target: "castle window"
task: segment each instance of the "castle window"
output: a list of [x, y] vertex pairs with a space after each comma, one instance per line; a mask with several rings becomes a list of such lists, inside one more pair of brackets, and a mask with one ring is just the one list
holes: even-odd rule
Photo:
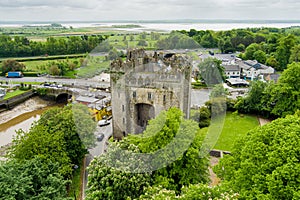
[[166, 95], [163, 95], [163, 101], [165, 104], [166, 100]]
[[123, 118], [123, 124], [125, 124], [125, 118]]
[[125, 106], [123, 104], [122, 106], [122, 110], [124, 113], [125, 109]]
[[148, 93], [148, 100], [151, 100], [152, 99], [152, 95], [149, 91]]
[[136, 91], [133, 91], [133, 98], [136, 98]]

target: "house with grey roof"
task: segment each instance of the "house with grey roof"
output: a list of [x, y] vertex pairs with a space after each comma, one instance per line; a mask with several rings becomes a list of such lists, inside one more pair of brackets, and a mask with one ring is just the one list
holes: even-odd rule
[[241, 69], [238, 64], [237, 66], [236, 64], [234, 65], [230, 64], [232, 65], [221, 65], [224, 67], [225, 75], [229, 78], [240, 78], [240, 75]]
[[245, 61], [241, 60], [237, 60], [236, 64], [237, 63], [241, 69], [242, 77], [253, 80], [253, 79], [257, 78], [262, 75], [263, 76], [265, 77], [271, 74], [273, 74], [275, 73], [275, 69], [269, 66], [267, 66], [258, 62], [255, 60], [247, 60]]

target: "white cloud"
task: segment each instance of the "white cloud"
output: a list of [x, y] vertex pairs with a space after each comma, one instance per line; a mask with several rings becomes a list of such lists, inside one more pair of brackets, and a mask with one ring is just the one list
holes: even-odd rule
[[2, 20], [49, 20], [99, 20], [122, 19], [134, 19], [138, 20], [149, 19], [187, 19], [191, 18], [206, 19], [300, 19], [300, 4], [298, 0], [209, 0], [165, 0], [163, 1], [157, 0], [88, 0], [84, 1], [80, 0], [0, 0], [0, 16]]

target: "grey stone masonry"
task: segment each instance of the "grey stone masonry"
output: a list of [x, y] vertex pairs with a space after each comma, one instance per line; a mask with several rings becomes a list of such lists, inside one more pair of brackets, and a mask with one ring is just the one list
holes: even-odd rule
[[181, 109], [187, 118], [189, 118], [190, 101], [191, 91], [191, 76], [192, 64], [188, 57], [182, 55], [170, 54], [165, 54], [161, 52], [153, 52], [147, 53], [142, 49], [127, 50], [127, 60], [120, 59], [114, 60], [111, 64], [111, 88], [112, 102], [113, 124], [113, 135], [115, 139], [120, 139], [130, 133], [136, 134], [140, 133], [144, 130], [149, 120], [155, 118], [161, 111], [166, 110], [172, 107], [177, 107]]

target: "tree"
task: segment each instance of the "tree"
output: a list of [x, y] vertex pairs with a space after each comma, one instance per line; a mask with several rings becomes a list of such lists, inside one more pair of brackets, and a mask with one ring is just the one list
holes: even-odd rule
[[50, 162], [45, 165], [44, 161], [40, 158], [36, 157], [30, 160], [25, 160], [21, 162], [14, 160], [9, 161], [0, 163], [0, 199], [26, 199], [31, 200], [42, 199], [65, 200], [67, 195], [66, 188], [67, 181], [64, 180], [61, 174], [58, 173], [59, 169], [59, 165], [56, 163]]
[[211, 86], [213, 85], [223, 83], [221, 82], [225, 81], [225, 74], [224, 69], [221, 65], [221, 61], [214, 58], [207, 58], [201, 62], [198, 66], [200, 73], [200, 79], [204, 80], [206, 84], [206, 85]]
[[138, 44], [136, 45], [140, 46], [144, 46], [144, 47], [148, 46], [148, 44], [146, 40], [141, 40], [143, 39], [139, 40]]
[[108, 52], [108, 59], [110, 60], [114, 60], [118, 58], [119, 56], [119, 54], [116, 48], [114, 48]]
[[284, 71], [279, 79], [279, 82], [268, 92], [272, 95], [269, 99], [269, 105], [271, 105], [271, 113], [277, 116], [283, 116], [283, 117], [289, 114], [294, 114], [299, 108], [300, 110], [300, 79], [299, 75], [300, 71], [300, 63], [293, 63], [289, 65], [288, 65], [286, 70], [284, 70]]
[[145, 188], [152, 186], [164, 187], [167, 189], [172, 189], [179, 193], [183, 185], [187, 185], [197, 183], [206, 183], [208, 180], [208, 174], [207, 170], [208, 164], [208, 152], [201, 153], [204, 136], [199, 131], [197, 123], [192, 121], [183, 119], [183, 113], [177, 108], [172, 108], [167, 111], [162, 112], [154, 119], [149, 121], [149, 124], [143, 134], [137, 135], [130, 135], [126, 137], [121, 141], [117, 143], [112, 143], [109, 147], [106, 154], [95, 160], [92, 164], [89, 170], [89, 186], [88, 199], [116, 199], [137, 198], [143, 193]]
[[205, 48], [213, 48], [217, 47], [217, 41], [212, 32], [210, 31], [206, 31], [206, 32], [201, 38], [201, 40], [200, 45]]
[[88, 148], [94, 147], [96, 141], [94, 135], [96, 124], [93, 120], [87, 106], [79, 104], [75, 104], [73, 105], [69, 104], [62, 109], [58, 108], [49, 109], [43, 114], [37, 124], [47, 127], [47, 131], [53, 134], [60, 131], [64, 133], [64, 137], [66, 148], [67, 153], [73, 164], [79, 165]]
[[269, 56], [271, 57], [268, 57], [266, 61], [266, 65], [270, 66], [274, 68], [278, 68], [279, 63], [278, 62], [274, 56]]
[[261, 81], [252, 81], [250, 87], [248, 94], [243, 98], [239, 98], [236, 104], [235, 103], [235, 107], [239, 112], [244, 113], [260, 113], [262, 109], [261, 99], [263, 98], [264, 94], [264, 92], [268, 84]]
[[63, 132], [59, 131], [55, 132], [55, 135], [48, 132], [46, 127], [38, 125], [36, 125], [31, 128], [29, 132], [27, 133], [20, 129], [17, 133], [17, 137], [13, 141], [11, 149], [9, 153], [11, 158], [15, 159], [20, 162], [25, 162], [23, 161], [32, 159], [37, 156], [45, 163], [45, 167], [49, 162], [57, 162], [59, 165], [59, 173], [65, 177], [65, 178], [70, 177], [72, 170], [71, 165], [71, 161], [67, 154], [66, 149]]
[[224, 87], [223, 84], [218, 84], [214, 86], [210, 94], [210, 98], [225, 97], [227, 97], [225, 96], [229, 93], [228, 92]]
[[295, 62], [300, 62], [300, 45], [296, 45], [298, 46], [294, 46], [291, 51], [290, 59], [289, 60], [290, 63]]
[[299, 177], [300, 165], [299, 161], [300, 141], [300, 116], [296, 114], [295, 115], [284, 118], [277, 119], [271, 123], [255, 129], [251, 131], [242, 139], [237, 142], [231, 155], [225, 156], [215, 168], [219, 177], [224, 178], [223, 185], [226, 185], [234, 191], [239, 193], [241, 199], [299, 199], [300, 195], [300, 182]]
[[62, 108], [52, 108], [43, 113], [40, 119], [27, 133], [21, 130], [17, 131], [17, 136], [14, 140], [10, 153], [10, 157], [14, 158], [21, 161], [34, 158], [36, 155], [48, 162], [58, 162], [60, 166], [60, 173], [69, 178], [72, 171], [72, 166], [76, 165], [80, 165], [88, 147], [92, 146], [95, 142], [94, 132], [96, 125], [86, 107], [84, 106], [86, 110], [82, 109], [82, 105], [75, 106], [69, 105]]
[[[139, 147], [142, 153], [152, 153], [156, 156], [153, 163], [159, 163], [156, 165], [152, 165], [153, 169], [158, 169], [152, 175], [155, 185], [161, 185], [168, 189], [172, 189], [178, 192], [180, 191], [182, 186], [197, 183], [205, 183], [208, 181], [207, 170], [208, 165], [207, 152], [200, 156], [200, 151], [202, 151], [202, 142], [204, 137], [199, 130], [198, 125], [196, 122], [189, 120], [185, 120], [182, 118], [183, 114], [178, 108], [170, 108], [167, 112], [163, 112], [154, 119], [150, 121], [145, 132], [141, 135], [133, 135], [125, 138], [124, 142], [132, 143]], [[162, 167], [159, 164], [163, 162], [169, 165]]]
[[173, 190], [168, 190], [159, 186], [151, 187], [146, 188], [144, 194], [139, 197], [139, 199], [144, 200], [149, 200], [147, 199], [156, 200], [166, 200], [164, 199], [173, 200], [188, 200], [192, 199], [207, 200], [215, 199], [216, 200], [226, 200], [228, 199], [233, 200], [238, 199], [238, 194], [233, 192], [232, 190], [228, 191], [227, 192], [225, 188], [219, 186], [213, 187], [207, 186], [209, 185], [199, 184], [194, 184], [187, 187], [184, 187], [183, 190], [180, 195], [176, 195], [176, 192]]
[[172, 31], [168, 37], [163, 39], [160, 39], [157, 43], [157, 47], [160, 49], [194, 49], [199, 47], [199, 45], [196, 41], [189, 37], [176, 31]]
[[295, 40], [296, 40], [295, 36], [290, 34], [290, 35], [287, 36], [280, 39], [279, 44], [279, 46], [277, 46], [276, 53], [276, 59], [279, 63], [279, 68], [276, 70], [282, 71], [286, 68], [289, 63], [289, 60], [291, 55], [291, 51], [292, 49], [295, 45]]
[[265, 64], [266, 60], [266, 53], [264, 51], [260, 50], [256, 51], [253, 55], [253, 58], [259, 62], [260, 63]]
[[5, 73], [11, 71], [23, 71], [25, 69], [25, 65], [24, 64], [19, 62], [15, 60], [4, 60], [2, 66], [2, 72]]
[[49, 73], [52, 75], [60, 75], [61, 72], [57, 65], [52, 65], [49, 69]]
[[258, 51], [259, 49], [260, 51], [260, 47], [259, 44], [253, 43], [251, 44], [246, 48], [245, 53], [245, 59], [249, 60], [253, 60], [254, 58], [254, 53]]
[[191, 120], [192, 119], [197, 122], [199, 123], [199, 127], [201, 128], [208, 127], [210, 124], [211, 119], [211, 115], [210, 110], [205, 106], [201, 106], [203, 107], [199, 107], [201, 108], [195, 112], [193, 116], [191, 116]]
[[141, 40], [146, 40], [147, 36], [147, 33], [145, 32], [141, 33], [140, 32], [139, 36]]
[[[129, 171], [121, 170], [128, 167], [132, 165], [131, 161], [127, 159], [130, 154], [125, 151], [122, 151], [122, 156], [120, 156], [120, 152], [119, 148], [123, 145], [119, 143], [112, 143], [109, 149], [108, 153], [94, 159], [91, 163], [88, 169], [89, 171], [88, 186], [87, 195], [85, 199], [90, 200], [115, 199], [114, 200], [128, 199], [128, 197], [132, 198], [136, 198], [142, 194], [144, 188], [149, 186], [151, 182], [151, 178], [150, 173], [133, 173]], [[135, 153], [139, 152], [138, 147], [131, 145], [126, 149]], [[118, 159], [123, 159], [121, 163], [123, 166], [118, 165], [118, 163], [115, 163], [116, 159], [116, 155]], [[112, 163], [117, 164], [112, 167]]]

